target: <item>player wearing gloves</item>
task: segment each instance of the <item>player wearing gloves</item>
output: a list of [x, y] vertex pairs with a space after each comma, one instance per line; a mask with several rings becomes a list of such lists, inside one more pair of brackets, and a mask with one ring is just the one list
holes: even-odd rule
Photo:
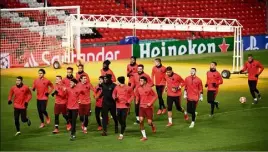
[[55, 116], [55, 128], [53, 132], [51, 132], [55, 134], [59, 133], [59, 115], [62, 114], [67, 123], [67, 130], [71, 128], [70, 124], [68, 124], [67, 107], [66, 105], [67, 101], [66, 94], [66, 90], [64, 90], [65, 87], [62, 82], [62, 77], [60, 76], [56, 76], [56, 78], [55, 91], [51, 94], [53, 98], [54, 96], [55, 98], [54, 114]]
[[218, 94], [219, 86], [220, 85], [223, 83], [223, 80], [220, 73], [216, 70], [217, 63], [215, 62], [211, 62], [210, 67], [210, 71], [207, 72], [207, 81], [205, 85], [205, 86], [207, 89], [207, 100], [210, 105], [211, 103], [211, 109], [210, 116], [213, 116], [215, 107], [215, 105], [218, 110], [219, 108], [219, 102], [215, 101], [217, 94]]
[[116, 84], [112, 82], [112, 75], [110, 74], [108, 74], [104, 76], [104, 82], [101, 86], [102, 90], [102, 92], [100, 96], [103, 96], [102, 109], [102, 117], [103, 117], [102, 121], [103, 131], [102, 136], [107, 136], [107, 132], [108, 118], [108, 112], [110, 111], [111, 114], [113, 118], [115, 126], [115, 133], [118, 133], [118, 121], [116, 115], [116, 103], [114, 100], [112, 95], [114, 90], [116, 86]]
[[92, 85], [93, 84], [89, 83], [86, 75], [81, 75], [80, 78], [80, 83], [77, 84], [77, 86], [80, 90], [79, 101], [79, 111], [78, 111], [81, 123], [81, 127], [82, 129], [84, 134], [87, 134], [87, 125], [88, 127], [89, 117], [91, 108], [90, 91], [96, 92]]
[[248, 56], [248, 62], [245, 63], [244, 68], [239, 72], [241, 73], [245, 71], [248, 71], [248, 83], [249, 89], [251, 94], [254, 99], [254, 102], [251, 104], [255, 104], [259, 101], [258, 100], [256, 97], [255, 93], [257, 93], [259, 100], [261, 99], [261, 95], [258, 89], [257, 88], [257, 84], [259, 76], [262, 72], [264, 69], [263, 65], [258, 61], [253, 59], [253, 57], [250, 53]]
[[39, 78], [35, 79], [33, 85], [32, 90], [35, 91], [36, 89], [37, 93], [37, 107], [39, 115], [39, 117], [41, 121], [40, 127], [38, 128], [42, 128], [45, 126], [44, 121], [44, 114], [46, 118], [46, 123], [49, 124], [50, 122], [50, 118], [46, 109], [47, 108], [47, 104], [49, 95], [54, 89], [54, 87], [50, 80], [46, 79], [44, 76], [46, 73], [44, 69], [39, 69], [38, 74], [39, 74]]
[[32, 97], [31, 91], [30, 91], [29, 87], [25, 85], [22, 83], [23, 79], [21, 76], [18, 76], [16, 80], [16, 85], [12, 87], [11, 87], [8, 98], [8, 104], [11, 105], [13, 96], [14, 96], [13, 103], [14, 110], [14, 114], [15, 124], [17, 132], [16, 132], [15, 136], [17, 136], [21, 134], [20, 129], [19, 117], [21, 116], [21, 119], [23, 123], [26, 123], [26, 121], [29, 127], [31, 124], [31, 122], [29, 118], [27, 118], [26, 109], [27, 111], [28, 104]]
[[140, 86], [138, 86], [135, 90], [136, 104], [140, 103], [139, 104], [140, 107], [139, 112], [140, 127], [141, 131], [143, 137], [139, 140], [143, 141], [147, 140], [147, 139], [144, 126], [144, 118], [148, 118], [147, 119], [149, 126], [151, 126], [153, 134], [154, 133], [156, 132], [156, 128], [152, 121], [153, 119], [153, 105], [157, 98], [157, 97], [156, 93], [152, 90], [151, 85], [148, 85], [147, 82], [147, 78], [143, 76], [141, 76], [140, 79]]
[[116, 103], [117, 113], [117, 118], [121, 126], [121, 131], [119, 136], [118, 139], [121, 140], [123, 139], [123, 135], [126, 127], [126, 120], [128, 112], [128, 109], [131, 103], [131, 102], [134, 98], [134, 94], [132, 88], [126, 85], [125, 84], [125, 77], [122, 76], [117, 78], [119, 84], [116, 86], [113, 92], [113, 99], [114, 99]]
[[102, 114], [101, 115], [102, 108], [103, 96], [101, 96], [102, 92], [102, 84], [104, 80], [104, 78], [105, 77], [101, 76], [99, 78], [99, 83], [95, 88], [95, 90], [94, 97], [96, 101], [95, 108], [95, 117], [98, 124], [98, 126], [97, 130], [100, 130], [98, 131], [102, 130], [102, 126], [100, 118]]
[[196, 69], [194, 68], [192, 68], [190, 72], [191, 75], [186, 78], [185, 80], [185, 84], [184, 97], [187, 101], [187, 112], [191, 114], [192, 116], [192, 121], [190, 126], [189, 127], [189, 128], [193, 128], [195, 124], [196, 114], [197, 114], [196, 111], [195, 113], [198, 102], [203, 100], [203, 87], [201, 79], [196, 76]]
[[165, 78], [167, 83], [166, 87], [167, 95], [168, 114], [168, 124], [165, 126], [169, 127], [172, 126], [172, 110], [173, 102], [175, 105], [177, 110], [183, 113], [184, 113], [184, 119], [187, 120], [188, 120], [188, 116], [186, 111], [181, 107], [181, 89], [184, 85], [184, 81], [181, 77], [181, 76], [173, 72], [172, 67], [171, 68], [170, 66], [166, 68], [166, 74]]

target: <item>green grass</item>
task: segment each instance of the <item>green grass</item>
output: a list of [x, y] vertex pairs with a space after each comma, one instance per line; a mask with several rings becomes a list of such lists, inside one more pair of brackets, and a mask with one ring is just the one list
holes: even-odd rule
[[[29, 127], [25, 124], [21, 124], [21, 129], [22, 135], [14, 138], [15, 130], [13, 115], [13, 108], [7, 104], [7, 98], [9, 89], [14, 83], [14, 77], [5, 76], [1, 76], [1, 150], [34, 150], [77, 151], [81, 150], [86, 151], [94, 150], [109, 151], [115, 150], [118, 151], [122, 150], [127, 151], [154, 151], [159, 150], [163, 151], [194, 150], [202, 151], [207, 150], [238, 150], [249, 151], [268, 150], [267, 141], [268, 143], [268, 125], [267, 120], [268, 100], [268, 94], [264, 91], [268, 91], [268, 75], [266, 71], [259, 85], [259, 90], [263, 93], [262, 99], [259, 104], [255, 105], [250, 104], [252, 99], [247, 88], [247, 80], [245, 77], [241, 78], [243, 83], [238, 83], [241, 87], [234, 89], [227, 87], [222, 88], [217, 98], [221, 103], [220, 109], [215, 111], [216, 113], [215, 118], [208, 118], [209, 106], [207, 103], [205, 94], [204, 102], [199, 103], [197, 110], [198, 114], [195, 128], [189, 129], [190, 122], [184, 122], [182, 114], [173, 109], [174, 115], [173, 119], [174, 125], [170, 128], [164, 127], [167, 123], [167, 115], [157, 116], [156, 114], [154, 120], [157, 127], [157, 133], [152, 135], [150, 127], [146, 125], [147, 136], [149, 140], [145, 142], [140, 142], [139, 139], [141, 135], [138, 125], [132, 125], [135, 119], [133, 106], [132, 105], [131, 114], [127, 120], [127, 127], [124, 141], [118, 141], [113, 129], [113, 122], [109, 125], [107, 138], [100, 136], [100, 132], [96, 131], [97, 127], [94, 114], [90, 118], [89, 130], [86, 136], [81, 131], [79, 122], [77, 125], [77, 138], [74, 142], [69, 141], [69, 133], [66, 131], [63, 118], [60, 119], [60, 134], [54, 135], [51, 133], [53, 129], [53, 98], [49, 98], [48, 111], [52, 118], [51, 124], [42, 129], [38, 128], [40, 123], [36, 107], [36, 98], [35, 93], [29, 105], [28, 114], [32, 121], [32, 126]], [[172, 63], [176, 62], [183, 63], [209, 63], [212, 59], [222, 64], [230, 65], [232, 53], [222, 54], [220, 53], [213, 55], [188, 56], [182, 57], [168, 57], [164, 58], [166, 62]], [[268, 69], [268, 51], [251, 52]], [[249, 101], [245, 104], [240, 104], [238, 100], [240, 96], [245, 96]], [[25, 78], [24, 83], [31, 86], [32, 82], [31, 78]], [[227, 82], [237, 83], [235, 80], [224, 80]], [[155, 110], [157, 110], [158, 100], [155, 105]], [[185, 100], [183, 100], [183, 105], [185, 108]]]

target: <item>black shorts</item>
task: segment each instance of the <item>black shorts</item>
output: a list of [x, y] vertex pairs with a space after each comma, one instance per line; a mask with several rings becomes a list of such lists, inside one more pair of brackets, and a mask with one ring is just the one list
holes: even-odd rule
[[20, 115], [21, 117], [21, 119], [24, 123], [24, 120], [27, 120], [27, 116], [26, 109], [22, 109], [14, 108], [14, 118], [16, 119], [17, 118], [18, 120]]
[[187, 104], [187, 112], [192, 114], [193, 113], [194, 113], [196, 109], [197, 103], [196, 101], [189, 101], [188, 99]]
[[208, 91], [207, 94], [207, 102], [210, 103], [214, 102], [215, 100], [216, 95], [216, 91]]
[[172, 111], [173, 102], [174, 104], [175, 102], [176, 109], [180, 111], [182, 110], [181, 104], [181, 100], [180, 96], [174, 96], [176, 97], [171, 96], [167, 96], [167, 99], [168, 111]]

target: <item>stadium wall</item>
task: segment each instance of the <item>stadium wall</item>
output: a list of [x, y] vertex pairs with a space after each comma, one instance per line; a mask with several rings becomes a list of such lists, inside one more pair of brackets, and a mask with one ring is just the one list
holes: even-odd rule
[[[94, 61], [103, 61], [107, 59], [112, 60], [128, 59], [132, 54], [138, 58], [148, 58], [164, 56], [189, 55], [208, 53], [225, 52], [233, 51], [233, 37], [227, 37], [225, 38], [204, 39], [188, 40], [177, 41], [161, 42], [156, 42], [140, 44], [128, 45], [121, 45], [98, 47], [83, 47], [81, 50], [81, 57], [85, 62]], [[24, 62], [19, 64], [13, 65], [10, 59], [12, 59], [11, 54], [5, 53], [1, 53], [1, 69], [19, 67], [34, 67], [42, 65], [51, 65], [55, 61], [63, 62], [64, 56], [56, 54], [52, 54], [48, 51], [44, 51], [37, 54], [31, 53], [28, 59]], [[243, 48], [245, 51], [252, 50], [268, 49], [268, 35], [257, 35], [253, 36], [243, 36]], [[77, 53], [73, 52], [70, 57], [72, 62], [76, 62], [76, 54]], [[42, 60], [37, 60], [37, 56], [40, 56], [41, 54]]]

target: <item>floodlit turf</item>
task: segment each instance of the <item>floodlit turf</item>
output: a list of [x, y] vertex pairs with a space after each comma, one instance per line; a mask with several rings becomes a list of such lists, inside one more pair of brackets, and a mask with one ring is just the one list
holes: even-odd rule
[[[107, 137], [102, 137], [97, 129], [94, 113], [90, 118], [88, 134], [83, 134], [80, 127], [80, 123], [77, 119], [77, 139], [74, 141], [69, 141], [69, 134], [65, 129], [65, 124], [63, 118], [60, 119], [60, 134], [56, 135], [52, 135], [54, 119], [53, 112], [54, 99], [50, 97], [48, 108], [49, 113], [52, 119], [51, 124], [42, 129], [38, 128], [40, 124], [36, 107], [36, 98], [35, 93], [29, 105], [28, 114], [33, 122], [31, 127], [21, 123], [22, 136], [14, 137], [15, 131], [13, 116], [13, 108], [7, 104], [7, 98], [9, 89], [15, 82], [14, 76], [21, 75], [25, 77], [25, 84], [32, 86], [32, 78], [37, 75], [37, 69], [15, 69], [1, 70], [1, 150], [60, 150], [64, 151], [69, 150], [82, 150], [121, 151], [159, 150], [163, 151], [172, 150], [236, 150], [268, 150], [268, 121], [267, 117], [268, 105], [268, 96], [267, 92], [268, 88], [268, 59], [268, 51], [252, 51], [251, 53], [259, 60], [263, 63], [266, 68], [260, 78], [258, 87], [262, 95], [262, 99], [258, 105], [251, 105], [252, 99], [248, 90], [246, 75], [232, 75], [231, 79], [225, 80], [220, 90], [217, 100], [220, 101], [220, 109], [215, 111], [216, 113], [214, 118], [208, 117], [209, 111], [209, 106], [206, 101], [206, 95], [204, 95], [204, 101], [199, 104], [197, 109], [198, 114], [195, 128], [189, 129], [190, 122], [185, 122], [182, 114], [173, 109], [174, 115], [173, 121], [174, 126], [167, 128], [167, 115], [156, 116], [156, 114], [154, 119], [157, 129], [157, 134], [152, 134], [150, 127], [146, 125], [148, 141], [144, 142], [138, 141], [141, 136], [138, 125], [132, 125], [135, 119], [134, 114], [134, 107], [132, 106], [130, 115], [127, 120], [127, 127], [124, 140], [119, 142], [113, 128], [113, 122], [109, 125]], [[202, 79], [204, 83], [205, 76], [210, 61], [217, 61], [219, 71], [226, 69], [231, 69], [232, 61], [232, 52], [225, 54], [208, 54], [192, 56], [168, 57], [162, 58], [165, 66], [169, 65], [173, 66], [174, 70], [184, 78], [188, 76], [190, 67], [196, 67], [198, 74]], [[92, 79], [95, 86], [102, 63], [89, 63], [84, 66]], [[125, 75], [126, 65], [128, 61], [113, 61], [111, 67], [114, 71], [116, 76]], [[65, 69], [55, 70], [51, 68], [46, 68], [48, 78], [53, 81], [55, 75], [60, 74], [65, 75]], [[145, 65], [146, 72], [150, 72], [152, 65], [152, 59], [144, 59], [137, 62]], [[240, 104], [238, 100], [240, 96], [245, 96], [248, 100], [246, 104]], [[155, 104], [155, 111], [157, 110], [158, 104], [158, 100]], [[185, 108], [185, 100], [183, 100], [183, 105]], [[95, 102], [93, 99], [93, 108]], [[164, 98], [167, 98], [165, 93]]]

